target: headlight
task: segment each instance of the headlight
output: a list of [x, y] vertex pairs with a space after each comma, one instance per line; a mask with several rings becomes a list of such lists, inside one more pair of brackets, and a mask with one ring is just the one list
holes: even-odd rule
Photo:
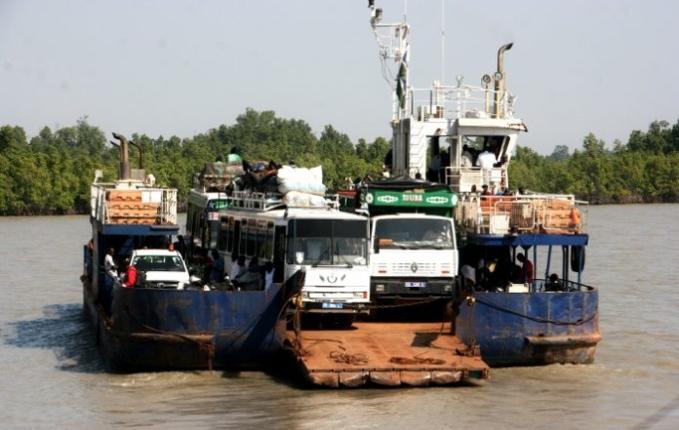
[[377, 292], [384, 292], [385, 290], [385, 285], [383, 284], [377, 284], [375, 290]]

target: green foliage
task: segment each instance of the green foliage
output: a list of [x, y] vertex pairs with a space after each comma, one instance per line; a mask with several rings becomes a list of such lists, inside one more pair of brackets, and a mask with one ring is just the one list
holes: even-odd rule
[[[158, 137], [154, 139], [145, 135], [131, 134], [130, 139], [143, 148], [144, 167], [155, 176], [158, 184], [178, 188], [180, 202], [184, 201], [192, 185], [194, 174], [201, 170], [205, 162], [215, 160], [218, 155], [224, 156], [235, 147], [248, 160], [272, 160], [284, 164], [294, 160], [299, 166], [323, 165], [326, 184], [331, 187], [341, 187], [344, 177], [380, 173], [383, 158], [389, 148], [389, 143], [380, 137], [370, 144], [362, 140], [355, 146], [348, 136], [327, 125], [318, 139], [308, 124], [302, 120], [278, 118], [273, 111], [258, 112], [248, 108], [245, 113], [237, 117], [233, 125], [223, 125], [188, 139]], [[45, 127], [29, 143], [23, 128], [6, 125], [0, 128], [0, 215], [86, 213], [89, 209], [89, 192], [95, 169], [103, 169], [105, 181], [116, 179], [118, 168], [118, 149], [108, 144], [102, 130], [88, 124], [86, 118], [80, 118], [74, 126], [55, 130]], [[137, 149], [130, 148], [130, 161], [133, 168], [137, 167], [139, 156]]]
[[615, 140], [612, 151], [608, 151], [604, 142], [591, 133], [584, 138], [582, 148], [569, 155], [567, 147], [558, 146], [550, 156], [544, 157], [527, 148], [519, 147], [510, 165], [510, 180], [514, 188], [523, 187], [531, 190], [558, 193], [573, 193], [579, 198], [596, 203], [619, 202], [679, 202], [679, 121], [672, 127], [665, 121], [654, 121], [646, 132], [636, 130], [631, 133], [626, 144]]
[[[380, 137], [371, 142], [360, 138], [356, 144], [345, 134], [328, 124], [317, 138], [306, 121], [280, 118], [271, 111], [258, 112], [248, 108], [232, 125], [223, 125], [191, 138], [181, 139], [175, 136], [169, 138], [132, 134], [131, 139], [143, 148], [144, 166], [162, 185], [176, 187], [182, 202], [192, 185], [194, 175], [205, 163], [236, 148], [248, 161], [271, 160], [284, 164], [293, 161], [302, 166], [323, 165], [325, 182], [331, 189], [341, 187], [347, 177], [354, 178], [368, 174], [376, 176], [381, 172], [383, 160], [390, 147], [390, 142]], [[634, 202], [679, 201], [679, 120], [672, 127], [667, 121], [653, 121], [646, 132], [633, 130], [626, 143], [615, 141], [611, 151], [606, 149], [606, 143], [590, 133], [583, 139], [582, 146], [571, 154], [567, 146], [557, 146], [549, 156], [543, 156], [526, 147], [518, 147], [510, 166], [510, 180], [512, 187], [554, 193], [571, 193], [593, 202]], [[21, 127], [7, 125], [0, 127], [0, 215], [84, 213], [88, 211], [90, 186], [95, 169], [103, 169], [105, 181], [115, 179], [118, 168], [118, 149], [108, 144], [102, 131], [82, 118], [75, 125], [53, 131], [47, 126], [29, 141]], [[130, 154], [131, 165], [137, 168], [138, 152], [133, 147]]]

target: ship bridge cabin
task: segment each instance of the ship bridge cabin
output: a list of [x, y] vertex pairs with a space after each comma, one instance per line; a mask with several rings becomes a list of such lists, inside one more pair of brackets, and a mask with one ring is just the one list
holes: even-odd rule
[[[423, 90], [411, 88], [406, 92], [402, 104], [396, 103], [394, 107], [392, 155], [390, 159], [392, 171], [396, 176], [422, 177], [434, 182], [446, 182], [458, 193], [481, 191], [485, 184], [493, 194], [508, 187], [508, 166], [520, 132], [528, 130], [523, 120], [513, 117], [513, 97], [505, 90], [503, 84], [496, 84], [496, 90], [490, 87], [491, 77], [485, 74], [483, 87], [467, 86], [460, 77], [456, 86], [445, 86], [435, 81], [430, 89]], [[494, 104], [491, 109], [491, 99]]]
[[455, 215], [461, 234], [580, 234], [584, 232], [582, 202], [577, 202], [572, 195], [539, 194], [510, 189], [508, 169], [520, 133], [528, 131], [525, 123], [514, 115], [514, 97], [507, 91], [503, 62], [504, 52], [512, 47], [512, 43], [499, 48], [497, 70], [492, 76], [484, 75], [479, 86], [468, 85], [458, 76], [456, 85], [444, 85], [435, 80], [430, 89], [406, 88], [401, 97], [394, 97], [392, 126], [393, 132], [392, 150], [385, 161], [394, 176], [426, 179], [431, 182], [447, 184], [460, 198]]

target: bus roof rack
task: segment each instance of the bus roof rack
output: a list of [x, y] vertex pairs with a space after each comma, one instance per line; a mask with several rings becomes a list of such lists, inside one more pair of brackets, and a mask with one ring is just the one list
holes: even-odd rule
[[[314, 207], [302, 206], [287, 206], [283, 199], [284, 194], [268, 192], [234, 191], [229, 197], [229, 207], [245, 210], [258, 211], [267, 211], [275, 209], [290, 208], [309, 209]], [[335, 194], [325, 196], [326, 209], [339, 209], [339, 197]]]

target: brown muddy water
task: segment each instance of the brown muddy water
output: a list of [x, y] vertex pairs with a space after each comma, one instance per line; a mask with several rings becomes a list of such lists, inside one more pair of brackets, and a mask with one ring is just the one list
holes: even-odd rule
[[495, 369], [491, 380], [474, 386], [416, 389], [308, 390], [264, 373], [181, 372], [114, 375], [105, 373], [88, 326], [81, 313], [81, 247], [90, 234], [87, 217], [0, 218], [0, 280], [3, 296], [0, 302], [0, 428], [155, 428], [370, 429], [517, 428], [678, 429], [679, 421], [679, 205], [591, 206], [589, 213], [590, 246], [584, 282], [600, 288], [600, 323], [603, 336], [595, 364]]

